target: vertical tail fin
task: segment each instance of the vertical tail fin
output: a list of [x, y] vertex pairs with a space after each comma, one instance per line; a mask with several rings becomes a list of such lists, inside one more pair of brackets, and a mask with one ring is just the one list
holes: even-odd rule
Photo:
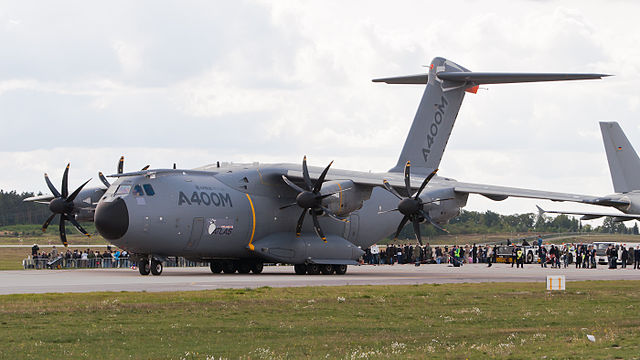
[[498, 73], [472, 72], [461, 66], [449, 60], [437, 56], [432, 60], [428, 74], [424, 74], [378, 79], [372, 81], [377, 82], [383, 82], [391, 84], [427, 84], [423, 96], [396, 166], [392, 168], [389, 172], [402, 172], [407, 161], [411, 161], [412, 171], [423, 174], [427, 174], [438, 168], [452, 130], [466, 91], [473, 93], [477, 92], [479, 84], [489, 84], [590, 79], [597, 79], [609, 75], [597, 74], [555, 74], [543, 73], [539, 74], [523, 73]]
[[640, 190], [640, 158], [627, 138], [617, 122], [600, 122], [600, 126], [612, 180], [615, 192], [620, 193], [625, 193], [634, 190]]

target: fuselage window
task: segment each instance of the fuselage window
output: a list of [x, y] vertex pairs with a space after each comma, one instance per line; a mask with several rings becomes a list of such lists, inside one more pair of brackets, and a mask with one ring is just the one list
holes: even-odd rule
[[151, 185], [152, 184], [143, 184], [144, 192], [145, 190], [146, 195], [151, 196], [152, 196], [156, 193]]
[[115, 195], [126, 195], [130, 192], [131, 188], [131, 185], [119, 185], [118, 189], [116, 190]]
[[135, 185], [133, 190], [133, 194], [136, 196], [143, 196], [144, 194], [141, 186], [139, 185]]

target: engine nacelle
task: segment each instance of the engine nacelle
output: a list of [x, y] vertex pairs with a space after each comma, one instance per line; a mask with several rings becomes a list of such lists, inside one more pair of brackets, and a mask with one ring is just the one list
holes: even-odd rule
[[352, 180], [334, 180], [323, 183], [321, 190], [321, 194], [337, 193], [324, 199], [322, 203], [327, 208], [336, 215], [341, 216], [345, 216], [358, 209], [362, 208], [364, 200], [363, 195], [358, 190]]
[[640, 212], [640, 194], [635, 192], [632, 192], [626, 194], [626, 195], [621, 198], [621, 200], [628, 201], [629, 205], [628, 206], [623, 208], [618, 208], [622, 211], [626, 213], [636, 213]]
[[80, 209], [80, 211], [79, 212], [75, 214], [75, 218], [77, 221], [84, 222], [93, 222], [94, 218], [95, 210], [91, 209], [92, 210], [84, 209]]

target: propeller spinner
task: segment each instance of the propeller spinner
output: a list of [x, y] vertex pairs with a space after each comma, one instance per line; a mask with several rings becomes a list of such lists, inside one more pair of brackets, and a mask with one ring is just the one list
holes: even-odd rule
[[65, 228], [65, 220], [69, 221], [82, 233], [87, 236], [91, 235], [76, 221], [74, 213], [74, 200], [83, 188], [90, 180], [87, 181], [75, 190], [73, 193], [69, 194], [68, 189], [68, 175], [70, 164], [68, 164], [64, 172], [62, 180], [61, 193], [54, 187], [46, 173], [44, 176], [48, 187], [54, 196], [55, 197], [49, 204], [49, 208], [53, 214], [47, 219], [43, 225], [42, 229], [43, 233], [56, 215], [60, 214], [59, 227], [59, 232], [60, 238], [64, 246], [68, 246]]
[[399, 234], [408, 221], [412, 222], [415, 235], [418, 242], [423, 245], [420, 232], [420, 222], [426, 220], [438, 229], [448, 233], [449, 232], [433, 221], [426, 211], [424, 211], [424, 205], [447, 199], [434, 199], [425, 203], [420, 197], [420, 195], [428, 183], [436, 174], [438, 169], [435, 170], [426, 177], [422, 183], [418, 191], [412, 196], [410, 177], [410, 162], [407, 161], [404, 172], [404, 178], [406, 190], [410, 196], [406, 197], [401, 196], [388, 182], [387, 180], [383, 180], [384, 188], [400, 200], [397, 208], [380, 212], [379, 214], [396, 211], [399, 211], [404, 216], [399, 225], [395, 234], [394, 239], [398, 237]]

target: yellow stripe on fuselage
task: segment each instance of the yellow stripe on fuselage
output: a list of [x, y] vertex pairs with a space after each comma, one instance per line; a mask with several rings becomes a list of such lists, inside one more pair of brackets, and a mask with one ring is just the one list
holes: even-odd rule
[[254, 246], [252, 243], [255, 233], [256, 219], [254, 206], [249, 194], [246, 194], [247, 198], [248, 198], [252, 214], [252, 229], [250, 238], [248, 246], [251, 251], [254, 251]]

